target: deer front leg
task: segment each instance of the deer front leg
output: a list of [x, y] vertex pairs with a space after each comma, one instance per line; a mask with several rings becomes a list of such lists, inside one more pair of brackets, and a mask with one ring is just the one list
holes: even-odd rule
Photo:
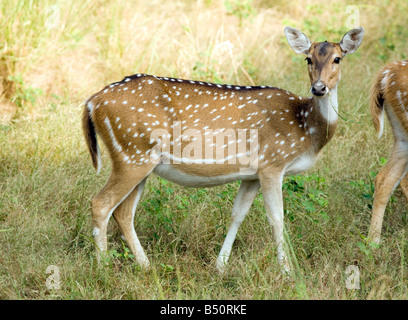
[[231, 217], [232, 221], [226, 237], [219, 255], [217, 259], [216, 266], [220, 273], [224, 272], [225, 267], [229, 258], [234, 241], [237, 233], [240, 226], [247, 214], [255, 198], [260, 187], [260, 184], [258, 180], [252, 181], [242, 181], [236, 197], [234, 201]]
[[283, 268], [285, 272], [290, 273], [290, 267], [285, 250], [284, 235], [284, 222], [283, 209], [282, 188], [283, 172], [262, 172], [260, 175], [260, 180], [266, 213], [268, 221], [272, 227], [274, 232], [274, 236], [277, 247], [278, 261]]

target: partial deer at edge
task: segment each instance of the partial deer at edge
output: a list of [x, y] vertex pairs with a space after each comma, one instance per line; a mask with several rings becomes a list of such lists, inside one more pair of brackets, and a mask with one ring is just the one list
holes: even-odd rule
[[399, 184], [408, 202], [408, 177], [406, 174], [408, 170], [408, 59], [400, 62], [394, 62], [382, 68], [376, 77], [372, 88], [370, 105], [372, 118], [375, 127], [381, 137], [384, 127], [384, 111], [387, 115], [393, 132], [394, 140], [393, 150], [387, 163], [379, 172], [375, 180], [375, 189], [371, 223], [368, 238], [375, 243], [379, 244], [385, 209], [388, 202], [395, 188], [396, 188]]
[[[276, 87], [228, 85], [139, 74], [127, 77], [106, 87], [88, 99], [83, 115], [83, 127], [87, 144], [95, 167], [99, 171], [101, 164], [97, 133], [106, 146], [112, 160], [112, 172], [106, 184], [98, 194], [92, 198], [93, 233], [98, 250], [97, 259], [107, 248], [107, 225], [112, 213], [138, 264], [149, 267], [149, 261], [137, 237], [133, 222], [137, 205], [147, 178], [152, 172], [175, 183], [190, 187], [208, 187], [225, 184], [237, 180], [242, 181], [232, 207], [231, 224], [216, 263], [218, 270], [222, 272], [225, 268], [238, 230], [249, 210], [258, 190], [262, 189], [267, 218], [273, 229], [279, 262], [286, 271], [290, 270], [284, 242], [284, 225], [282, 191], [282, 182], [285, 175], [299, 173], [308, 169], [314, 164], [320, 151], [332, 137], [336, 129], [338, 116], [337, 89], [340, 78], [340, 66], [343, 58], [357, 49], [362, 41], [363, 28], [354, 29], [345, 34], [340, 43], [324, 42], [312, 42], [299, 30], [286, 26], [285, 31], [288, 42], [295, 52], [305, 55], [311, 84], [312, 97], [302, 97]], [[216, 145], [216, 158], [209, 150]], [[228, 156], [219, 155], [228, 150]]]

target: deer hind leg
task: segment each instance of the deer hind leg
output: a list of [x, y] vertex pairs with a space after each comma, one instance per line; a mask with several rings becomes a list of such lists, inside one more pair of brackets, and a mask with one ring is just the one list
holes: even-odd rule
[[113, 215], [118, 224], [122, 234], [127, 242], [138, 264], [145, 268], [148, 268], [150, 263], [141, 245], [134, 228], [134, 217], [136, 209], [144, 188], [145, 183], [147, 179], [146, 177], [145, 179], [141, 181], [118, 207], [114, 210]]
[[115, 210], [132, 192], [151, 172], [152, 168], [146, 166], [146, 167], [130, 170], [123, 170], [119, 171], [113, 170], [107, 183], [97, 195], [93, 197], [91, 202], [92, 208], [93, 232], [94, 237], [97, 248], [97, 261], [100, 262], [101, 254], [107, 250], [107, 227], [109, 219]]
[[402, 180], [401, 179], [400, 185], [402, 192], [407, 202], [408, 202], [408, 174], [406, 174]]
[[234, 241], [237, 233], [240, 226], [247, 214], [255, 198], [260, 187], [260, 184], [258, 180], [252, 181], [242, 181], [236, 197], [234, 203], [231, 216], [232, 220], [231, 224], [217, 260], [216, 265], [217, 269], [222, 273], [223, 272], [229, 258]]
[[[375, 188], [374, 199], [371, 222], [368, 238], [378, 244], [380, 241], [381, 232], [384, 214], [386, 206], [393, 192], [407, 172], [408, 156], [407, 144], [396, 143], [392, 155], [387, 163], [379, 172], [375, 180]], [[402, 186], [404, 191], [405, 184]]]
[[283, 177], [282, 173], [270, 172], [261, 172], [260, 179], [262, 191], [267, 218], [274, 232], [274, 236], [277, 247], [278, 262], [283, 268], [286, 273], [290, 273], [290, 268], [285, 249], [284, 236], [284, 222], [283, 209], [282, 186], [282, 181]]

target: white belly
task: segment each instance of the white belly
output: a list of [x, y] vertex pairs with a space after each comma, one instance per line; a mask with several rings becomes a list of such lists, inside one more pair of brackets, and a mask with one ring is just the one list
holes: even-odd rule
[[[202, 176], [190, 174], [177, 169], [177, 165], [163, 164], [158, 164], [153, 171], [154, 173], [163, 178], [183, 186], [190, 187], [211, 187], [226, 184], [238, 180], [257, 180], [258, 178], [257, 173], [249, 174], [243, 174], [239, 172], [229, 174], [214, 176]], [[316, 152], [310, 151], [294, 159], [287, 167], [285, 171], [285, 175], [291, 175], [300, 173], [309, 169], [314, 165], [317, 159]]]
[[311, 152], [306, 153], [296, 158], [290, 163], [286, 169], [285, 174], [286, 175], [292, 175], [300, 173], [309, 169], [314, 165], [317, 159], [317, 157], [316, 153], [311, 151]]
[[154, 173], [163, 178], [183, 186], [190, 187], [211, 187], [221, 185], [232, 182], [238, 180], [257, 180], [258, 178], [257, 174], [249, 175], [243, 175], [239, 173], [235, 173], [210, 177], [206, 176], [200, 176], [188, 174], [181, 171], [177, 169], [177, 165], [164, 164], [158, 164], [153, 171]]

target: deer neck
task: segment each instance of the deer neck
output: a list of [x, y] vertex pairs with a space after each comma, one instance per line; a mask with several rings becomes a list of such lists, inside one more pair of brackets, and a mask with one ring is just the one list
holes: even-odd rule
[[313, 97], [312, 100], [312, 104], [315, 108], [314, 116], [310, 118], [310, 122], [306, 125], [309, 127], [309, 132], [311, 136], [315, 146], [317, 152], [333, 137], [335, 130], [337, 126], [338, 118], [338, 109], [337, 90], [337, 86], [330, 90], [328, 94], [321, 98]]

